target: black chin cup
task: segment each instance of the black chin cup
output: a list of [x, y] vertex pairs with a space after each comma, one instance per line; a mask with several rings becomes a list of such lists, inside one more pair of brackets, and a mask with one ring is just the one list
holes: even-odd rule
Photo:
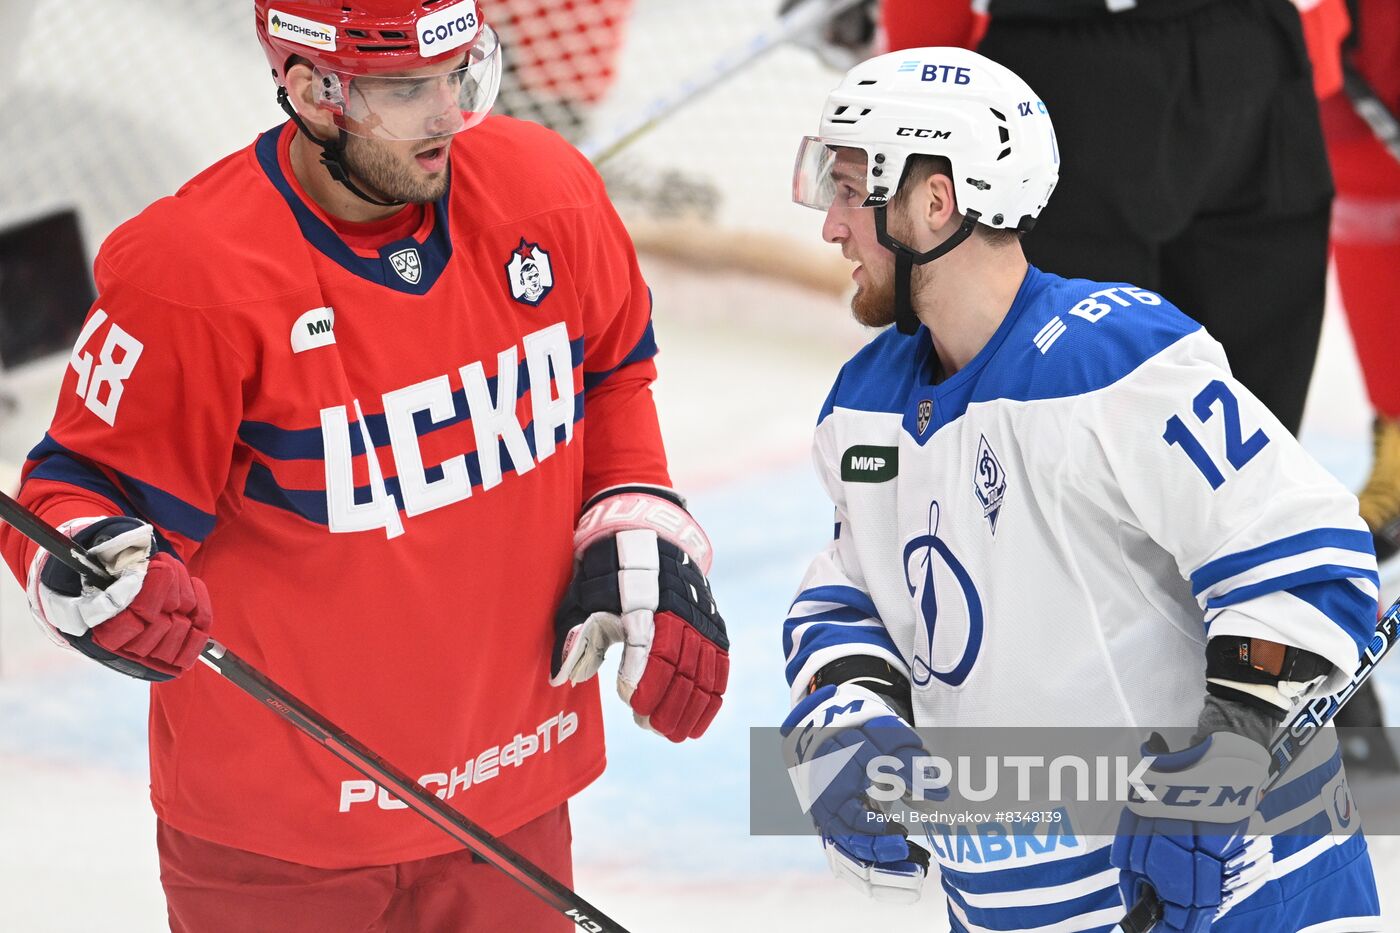
[[321, 163], [333, 179], [343, 185], [359, 198], [373, 205], [389, 207], [403, 205], [403, 201], [381, 200], [366, 193], [352, 181], [343, 160], [347, 139], [347, 132], [341, 129], [335, 141], [323, 140], [313, 133], [291, 104], [285, 87], [279, 87], [277, 98], [280, 106], [298, 128], [303, 135], [322, 149]]
[[912, 271], [914, 265], [923, 265], [944, 255], [960, 244], [971, 235], [980, 216], [980, 212], [968, 210], [960, 227], [942, 243], [930, 250], [921, 253], [914, 250], [888, 233], [887, 226], [887, 205], [874, 207], [877, 241], [895, 254], [895, 325], [900, 334], [911, 335], [918, 331], [919, 320], [912, 307]]

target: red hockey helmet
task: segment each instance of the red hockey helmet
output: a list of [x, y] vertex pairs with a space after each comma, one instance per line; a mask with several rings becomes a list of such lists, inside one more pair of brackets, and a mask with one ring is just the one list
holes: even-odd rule
[[[499, 89], [501, 65], [498, 37], [483, 18], [476, 0], [254, 0], [257, 33], [279, 86], [285, 87], [287, 69], [294, 56], [310, 63], [318, 75], [317, 104], [334, 112], [342, 129], [358, 136], [394, 139], [415, 139], [449, 135], [475, 125], [488, 114]], [[425, 72], [430, 66], [459, 61], [460, 66], [440, 72]], [[455, 108], [442, 106], [455, 95]]]

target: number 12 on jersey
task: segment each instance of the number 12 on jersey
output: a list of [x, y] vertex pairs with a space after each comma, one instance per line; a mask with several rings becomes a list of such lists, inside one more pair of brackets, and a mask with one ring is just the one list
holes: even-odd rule
[[[1193, 411], [1197, 420], [1204, 426], [1215, 415], [1214, 406], [1219, 403], [1222, 416], [1221, 426], [1224, 432], [1226, 460], [1235, 471], [1240, 470], [1270, 442], [1262, 429], [1256, 430], [1246, 441], [1242, 436], [1238, 400], [1229, 387], [1221, 380], [1214, 380], [1193, 399]], [[1162, 438], [1169, 445], [1179, 446], [1215, 490], [1225, 482], [1225, 476], [1197, 437], [1187, 426], [1180, 416], [1174, 414], [1167, 422]]]

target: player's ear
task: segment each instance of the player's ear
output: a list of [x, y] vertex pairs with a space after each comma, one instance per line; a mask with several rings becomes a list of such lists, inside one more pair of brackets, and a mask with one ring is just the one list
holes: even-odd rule
[[952, 223], [956, 226], [961, 221], [957, 216], [956, 198], [952, 178], [941, 172], [932, 172], [924, 182], [925, 190], [924, 194], [926, 207], [924, 219], [930, 230], [937, 231]]
[[333, 116], [329, 111], [316, 104], [316, 86], [318, 79], [312, 66], [303, 60], [294, 60], [287, 69], [285, 80], [289, 98], [301, 118], [322, 138], [335, 135], [336, 129]]

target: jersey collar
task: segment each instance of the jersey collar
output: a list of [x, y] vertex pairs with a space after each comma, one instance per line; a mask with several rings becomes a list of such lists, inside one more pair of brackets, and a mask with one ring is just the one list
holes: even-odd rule
[[[435, 217], [430, 229], [422, 239], [407, 236], [377, 248], [377, 255], [370, 257], [358, 255], [305, 200], [285, 167], [286, 151], [295, 129], [288, 121], [259, 135], [255, 148], [259, 165], [292, 211], [304, 238], [318, 251], [354, 275], [399, 292], [415, 295], [427, 294], [444, 270], [453, 253], [449, 222], [450, 176], [448, 191], [433, 205]], [[416, 262], [409, 261], [409, 254], [416, 255]]]

